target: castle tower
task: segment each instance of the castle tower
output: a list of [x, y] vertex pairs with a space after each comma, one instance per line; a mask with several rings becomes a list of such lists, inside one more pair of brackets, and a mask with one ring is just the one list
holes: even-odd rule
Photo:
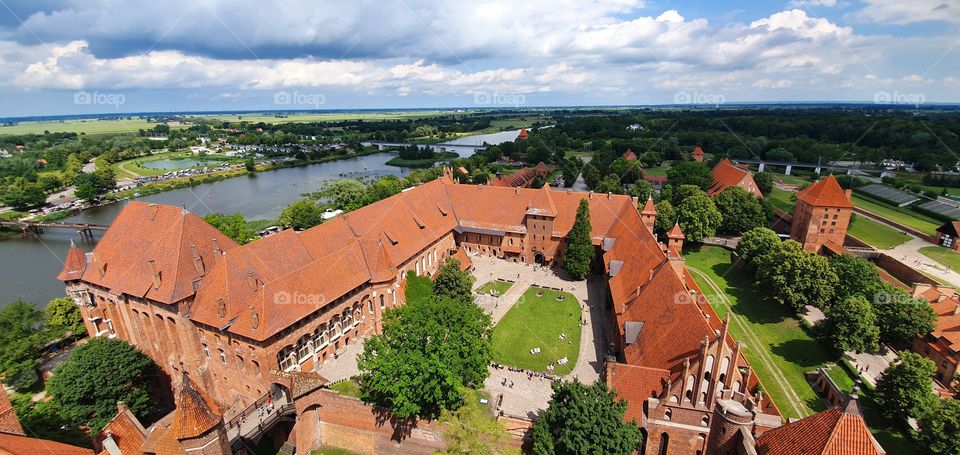
[[683, 244], [685, 237], [678, 223], [667, 233], [668, 241], [668, 250], [675, 249], [679, 254], [682, 250]]
[[843, 246], [845, 237], [853, 208], [850, 197], [850, 190], [844, 191], [834, 176], [828, 176], [796, 194], [798, 195], [791, 228], [791, 239], [801, 242], [805, 251], [817, 253], [823, 245], [831, 242], [840, 247]]
[[744, 436], [752, 440], [751, 431], [754, 421], [754, 414], [739, 402], [728, 399], [719, 399], [716, 403], [712, 419], [706, 453], [713, 455], [737, 455], [741, 453], [739, 449]]
[[648, 231], [652, 233], [654, 229], [656, 216], [656, 210], [653, 202], [652, 197], [648, 197], [648, 199], [642, 209], [641, 214], [641, 218], [643, 223], [646, 227]]
[[184, 452], [196, 455], [228, 455], [232, 453], [226, 432], [220, 408], [209, 396], [194, 386], [189, 376], [184, 374], [176, 401], [176, 408], [169, 430]]

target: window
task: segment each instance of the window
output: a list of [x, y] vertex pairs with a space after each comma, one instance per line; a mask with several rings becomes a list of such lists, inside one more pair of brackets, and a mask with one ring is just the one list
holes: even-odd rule
[[[385, 297], [382, 293], [379, 297], [379, 302], [381, 310], [385, 308]], [[372, 306], [372, 301], [371, 304]]]
[[237, 366], [238, 370], [243, 371], [244, 369], [244, 361], [242, 357], [238, 355], [236, 356]]
[[259, 363], [255, 360], [252, 360], [251, 362], [253, 367], [255, 371], [258, 376], [261, 375], [260, 367]]
[[226, 364], [227, 362], [226, 356], [224, 351], [222, 349], [218, 349], [219, 357], [223, 364]]
[[295, 366], [293, 351], [292, 347], [287, 347], [278, 352], [278, 361], [280, 368], [284, 371], [288, 371]]
[[[374, 303], [372, 299], [368, 301], [368, 312], [372, 314], [374, 311]], [[383, 304], [382, 305], [383, 300], [383, 296], [381, 294], [380, 298], [381, 302], [381, 307]]]
[[205, 344], [203, 344], [203, 350], [205, 357], [205, 358], [209, 359], [211, 355], [210, 354], [209, 347]]

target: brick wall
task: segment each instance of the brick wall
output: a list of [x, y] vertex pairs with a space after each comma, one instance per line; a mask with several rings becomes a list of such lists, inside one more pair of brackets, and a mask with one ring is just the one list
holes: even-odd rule
[[887, 272], [895, 278], [908, 285], [915, 283], [922, 283], [934, 285], [938, 284], [937, 282], [910, 267], [896, 259], [886, 254], [881, 254], [876, 260], [876, 264], [882, 269]]

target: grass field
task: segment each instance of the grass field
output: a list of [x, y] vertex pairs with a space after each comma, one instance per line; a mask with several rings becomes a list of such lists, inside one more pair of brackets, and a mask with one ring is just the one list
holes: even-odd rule
[[876, 248], [883, 249], [888, 249], [909, 241], [910, 237], [897, 230], [873, 220], [865, 217], [852, 214], [850, 223], [848, 229], [848, 234]]
[[773, 181], [781, 181], [786, 184], [793, 185], [801, 185], [812, 182], [812, 180], [804, 177], [791, 175], [792, 176], [788, 176], [781, 173], [773, 173]]
[[512, 287], [513, 283], [507, 281], [501, 280], [496, 280], [484, 284], [475, 291], [480, 294], [488, 294], [492, 291], [496, 291], [497, 294], [502, 295], [508, 291]]
[[350, 397], [359, 398], [360, 396], [360, 390], [358, 385], [352, 378], [347, 380], [341, 381], [333, 384], [329, 386], [330, 389], [339, 392], [341, 395]]
[[935, 235], [936, 228], [943, 224], [943, 223], [918, 213], [914, 212], [907, 208], [902, 208], [880, 203], [854, 195], [853, 200], [855, 206], [881, 217], [912, 228], [929, 235]]
[[766, 198], [776, 207], [779, 208], [787, 213], [792, 215], [794, 210], [794, 203], [791, 199], [791, 197], [794, 193], [776, 188], [773, 188], [771, 192]]
[[[120, 161], [111, 165], [117, 178], [132, 178], [154, 176], [161, 175], [172, 171], [172, 169], [155, 169], [143, 167], [144, 164], [155, 161], [167, 159], [186, 158], [198, 158], [189, 151], [172, 151]], [[216, 157], [217, 159], [210, 160], [211, 166], [216, 166], [222, 163], [237, 163], [243, 160], [239, 158]]]
[[[791, 311], [781, 306], [762, 300], [754, 289], [753, 281], [747, 272], [732, 266], [728, 250], [712, 247], [704, 247], [699, 251], [685, 253], [685, 261], [695, 280], [707, 295], [713, 307], [721, 318], [731, 312], [731, 333], [735, 339], [743, 341], [745, 355], [769, 393], [785, 417], [803, 417], [825, 409], [825, 405], [805, 378], [805, 373], [820, 367], [828, 368], [828, 373], [841, 388], [852, 388], [853, 379], [847, 371], [837, 364], [836, 356], [810, 335]], [[909, 454], [920, 453], [892, 423], [881, 418], [871, 404], [868, 392], [862, 392], [866, 396], [862, 401], [865, 417], [874, 435], [888, 453]]]
[[108, 134], [135, 133], [141, 129], [148, 130], [153, 128], [158, 123], [148, 122], [143, 119], [137, 118], [117, 120], [101, 120], [92, 118], [90, 119], [75, 119], [59, 121], [35, 122], [24, 122], [11, 126], [0, 126], [0, 135], [42, 134], [46, 131], [53, 132], [64, 132], [83, 133], [91, 135]]
[[924, 247], [919, 250], [920, 253], [941, 264], [953, 270], [960, 270], [960, 254], [953, 250], [944, 247], [936, 246], [930, 246], [928, 247]]
[[[539, 372], [545, 372], [549, 363], [565, 357], [570, 361], [565, 365], [555, 365], [555, 375], [566, 375], [572, 370], [578, 360], [581, 328], [579, 324], [581, 312], [577, 299], [569, 293], [534, 287], [530, 287], [498, 323], [493, 330], [493, 355], [496, 362]], [[534, 348], [540, 348], [540, 354], [532, 355], [529, 351]], [[565, 340], [559, 340], [560, 334], [565, 334]], [[556, 300], [561, 294], [565, 299], [561, 301]], [[543, 296], [537, 296], [538, 291], [543, 291]]]

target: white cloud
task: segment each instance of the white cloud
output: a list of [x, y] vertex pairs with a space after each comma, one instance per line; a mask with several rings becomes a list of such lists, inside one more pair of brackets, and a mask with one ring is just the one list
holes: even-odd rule
[[933, 21], [960, 23], [960, 0], [913, 0], [909, 1], [897, 0], [863, 0], [867, 5], [862, 9], [850, 15], [853, 19], [865, 22], [876, 22], [898, 24], [906, 24]]

